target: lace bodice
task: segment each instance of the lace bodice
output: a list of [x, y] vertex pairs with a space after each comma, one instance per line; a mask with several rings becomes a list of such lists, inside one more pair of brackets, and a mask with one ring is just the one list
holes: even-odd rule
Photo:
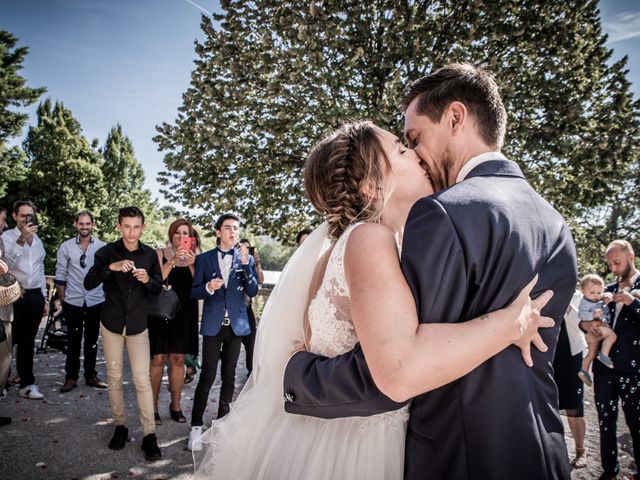
[[310, 350], [314, 353], [329, 357], [339, 355], [352, 349], [358, 341], [352, 321], [349, 296], [349, 289], [345, 278], [344, 267], [344, 257], [345, 249], [349, 235], [358, 224], [348, 227], [338, 239], [330, 255], [321, 285], [316, 295], [309, 305], [308, 315], [311, 332]]
[[[332, 357], [345, 353], [352, 349], [358, 341], [351, 315], [349, 288], [346, 281], [344, 267], [344, 255], [348, 237], [358, 223], [348, 227], [337, 241], [330, 255], [322, 283], [316, 295], [309, 305], [308, 315], [311, 331], [310, 351], [323, 356]], [[398, 427], [408, 420], [408, 406], [397, 410], [359, 419], [360, 436], [366, 436], [371, 425], [382, 422], [391, 428]]]

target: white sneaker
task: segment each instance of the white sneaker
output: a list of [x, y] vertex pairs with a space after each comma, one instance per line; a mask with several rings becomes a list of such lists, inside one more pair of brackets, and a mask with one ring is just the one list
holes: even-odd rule
[[19, 395], [24, 398], [33, 399], [35, 400], [44, 398], [43, 394], [39, 390], [39, 388], [35, 385], [30, 385], [23, 388], [19, 389]]
[[192, 426], [188, 439], [187, 450], [192, 451], [201, 451], [203, 447], [201, 442], [202, 430], [202, 426]]

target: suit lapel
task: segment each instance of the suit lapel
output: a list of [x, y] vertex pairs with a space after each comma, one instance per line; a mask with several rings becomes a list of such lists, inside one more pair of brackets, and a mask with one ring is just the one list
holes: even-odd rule
[[213, 249], [211, 259], [212, 266], [215, 277], [213, 278], [223, 278], [222, 273], [219, 266], [218, 257], [218, 249], [217, 247]]

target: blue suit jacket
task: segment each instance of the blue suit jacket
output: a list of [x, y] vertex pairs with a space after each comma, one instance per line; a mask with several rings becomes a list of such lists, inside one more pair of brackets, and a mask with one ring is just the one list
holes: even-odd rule
[[[636, 299], [628, 306], [624, 305], [621, 310], [614, 329], [617, 339], [611, 351], [611, 358], [614, 364], [614, 371], [623, 374], [640, 374], [640, 341], [640, 299]], [[592, 368], [597, 377], [599, 373], [611, 371], [599, 362], [594, 362]], [[613, 326], [613, 322], [615, 315], [616, 303], [612, 302], [608, 305], [609, 311], [609, 324]], [[618, 292], [619, 286], [617, 282], [607, 285], [606, 291], [616, 294]], [[640, 278], [633, 284], [633, 289], [640, 289]]]
[[218, 263], [218, 247], [214, 249], [198, 255], [195, 262], [195, 271], [191, 294], [193, 299], [204, 299], [204, 305], [200, 333], [204, 336], [214, 336], [219, 334], [225, 315], [225, 309], [228, 313], [232, 329], [235, 335], [240, 336], [250, 335], [250, 328], [247, 310], [244, 301], [244, 294], [254, 298], [258, 290], [257, 274], [253, 257], [249, 255], [249, 262], [246, 266], [240, 263], [240, 253], [238, 249], [234, 249], [232, 262], [227, 287], [222, 287], [211, 294], [206, 289], [206, 284], [213, 278], [223, 278]]

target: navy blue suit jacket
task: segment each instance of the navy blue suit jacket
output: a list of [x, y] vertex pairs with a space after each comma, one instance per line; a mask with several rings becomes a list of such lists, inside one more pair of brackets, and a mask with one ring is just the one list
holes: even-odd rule
[[[610, 356], [614, 364], [614, 371], [624, 374], [640, 374], [640, 300], [636, 298], [629, 306], [624, 305], [621, 310], [614, 329], [617, 339], [612, 348]], [[599, 362], [593, 362], [592, 367], [597, 377], [598, 373], [610, 371], [609, 369]], [[611, 302], [608, 306], [610, 314], [609, 317], [609, 322], [613, 327], [613, 320], [615, 317], [615, 302]], [[606, 291], [614, 293], [618, 292], [619, 286], [617, 282], [607, 285]], [[640, 289], [640, 278], [638, 278], [634, 284], [632, 290]]]
[[218, 247], [197, 256], [195, 263], [195, 271], [191, 296], [195, 299], [204, 299], [204, 303], [200, 333], [205, 336], [214, 336], [219, 333], [225, 316], [225, 309], [228, 313], [232, 329], [235, 335], [240, 336], [250, 335], [250, 328], [247, 310], [244, 300], [245, 293], [250, 297], [254, 297], [258, 290], [257, 274], [253, 257], [249, 255], [249, 262], [246, 266], [240, 263], [240, 253], [238, 249], [234, 249], [232, 263], [227, 286], [216, 290], [212, 295], [206, 291], [206, 284], [213, 278], [223, 278], [218, 261]]
[[[569, 229], [560, 215], [528, 185], [516, 163], [498, 157], [474, 168], [464, 181], [417, 202], [410, 212], [404, 234], [401, 265], [417, 305], [420, 322], [454, 323], [468, 320], [509, 305], [537, 272], [539, 279], [532, 295], [536, 296], [550, 288], [556, 293], [542, 313], [555, 319], [556, 327], [540, 330], [548, 349], [544, 354], [533, 349], [534, 367], [527, 368], [518, 348], [511, 346], [482, 364], [463, 378], [413, 399], [405, 450], [405, 479], [570, 479], [570, 473], [552, 366], [560, 325], [577, 282], [577, 264], [574, 245]], [[294, 355], [287, 365], [284, 386], [288, 394], [285, 408], [288, 412], [321, 417], [336, 417], [372, 414], [399, 407], [379, 392], [371, 378], [361, 348], [328, 360], [305, 352]]]

